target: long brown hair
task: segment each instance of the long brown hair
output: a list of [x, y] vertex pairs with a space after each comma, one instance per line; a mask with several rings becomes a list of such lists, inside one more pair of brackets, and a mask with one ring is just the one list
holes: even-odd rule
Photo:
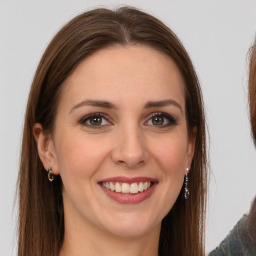
[[[249, 97], [250, 113], [251, 129], [254, 141], [255, 147], [256, 145], [256, 40], [250, 50], [250, 55], [249, 76]], [[255, 253], [256, 247], [256, 198], [255, 198], [252, 204], [248, 219], [249, 219], [249, 225], [248, 223], [249, 231], [249, 240], [250, 246]]]
[[185, 202], [182, 190], [174, 206], [162, 222], [159, 247], [159, 255], [164, 256], [170, 255], [183, 256], [202, 256], [204, 251], [204, 231], [207, 176], [206, 171], [206, 147], [205, 122], [202, 97], [198, 79], [189, 56], [179, 40], [171, 30], [158, 20], [150, 15], [130, 7], [123, 7], [114, 11], [106, 9], [97, 9], [86, 12], [76, 17], [63, 27], [53, 39], [47, 48], [38, 66], [32, 85], [27, 105], [22, 146], [19, 180], [19, 233], [18, 256], [57, 256], [62, 245], [65, 229], [62, 196], [62, 184], [59, 176], [53, 185], [49, 183], [46, 173], [39, 158], [35, 141], [33, 137], [33, 124], [41, 123], [45, 133], [50, 135], [53, 130], [57, 106], [63, 82], [83, 59], [101, 49], [115, 44], [120, 45], [132, 45], [141, 44], [148, 45], [164, 53], [173, 59], [177, 65], [185, 81], [185, 94], [186, 114], [189, 133], [193, 127], [197, 127], [197, 134], [194, 157], [192, 162], [189, 179], [190, 198]]

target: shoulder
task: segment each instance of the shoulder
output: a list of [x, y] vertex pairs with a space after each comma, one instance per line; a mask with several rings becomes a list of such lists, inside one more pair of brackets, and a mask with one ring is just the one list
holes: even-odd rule
[[209, 256], [250, 256], [253, 254], [250, 254], [249, 249], [248, 241], [247, 240], [246, 235], [248, 227], [248, 216], [244, 215], [239, 221], [233, 229], [228, 235], [215, 250], [210, 253]]

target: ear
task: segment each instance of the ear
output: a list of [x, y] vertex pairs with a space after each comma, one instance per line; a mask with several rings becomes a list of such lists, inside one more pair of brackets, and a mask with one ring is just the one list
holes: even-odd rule
[[[195, 149], [195, 145], [197, 134], [197, 127], [193, 127], [191, 133], [189, 135], [188, 139], [187, 156], [187, 168], [189, 169], [191, 168], [191, 164], [194, 156]], [[186, 172], [187, 174], [187, 169]]]
[[33, 133], [37, 146], [38, 154], [44, 167], [46, 171], [50, 168], [52, 168], [54, 174], [57, 175], [58, 173], [57, 159], [56, 156], [53, 142], [51, 138], [47, 135], [44, 133], [42, 125], [38, 123], [36, 123], [33, 127]]

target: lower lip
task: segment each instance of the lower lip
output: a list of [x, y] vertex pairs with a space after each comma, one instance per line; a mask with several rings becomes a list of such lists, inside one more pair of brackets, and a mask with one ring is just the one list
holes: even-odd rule
[[154, 183], [150, 188], [145, 191], [137, 193], [138, 194], [128, 194], [118, 193], [107, 189], [101, 186], [101, 187], [107, 196], [113, 200], [121, 204], [137, 204], [144, 201], [145, 200], [151, 196], [157, 184], [158, 183]]

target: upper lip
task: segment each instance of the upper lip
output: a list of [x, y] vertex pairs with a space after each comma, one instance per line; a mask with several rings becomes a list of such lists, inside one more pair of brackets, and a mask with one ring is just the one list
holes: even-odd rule
[[98, 183], [107, 182], [117, 182], [126, 183], [130, 184], [140, 182], [147, 182], [145, 181], [154, 182], [152, 183], [158, 182], [157, 179], [152, 178], [148, 177], [132, 177], [134, 178], [119, 176], [115, 176], [117, 177], [112, 177], [98, 181]]

